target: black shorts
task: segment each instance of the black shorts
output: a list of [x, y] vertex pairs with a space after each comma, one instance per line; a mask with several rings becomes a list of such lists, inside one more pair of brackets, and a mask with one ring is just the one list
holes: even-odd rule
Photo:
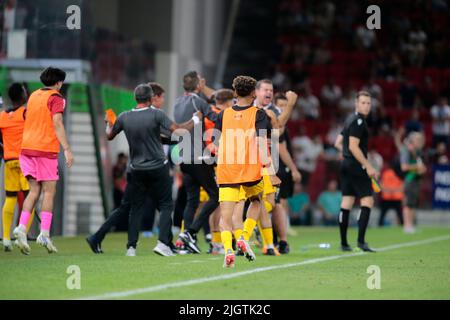
[[279, 179], [280, 178], [282, 182], [280, 186], [277, 191], [276, 198], [276, 202], [279, 203], [281, 198], [282, 199], [287, 199], [293, 196], [294, 182], [293, 184], [292, 174], [290, 172], [283, 174], [279, 175]]
[[343, 196], [353, 196], [358, 198], [362, 198], [370, 196], [373, 196], [373, 192], [371, 180], [364, 171], [355, 172], [354, 170], [349, 169], [344, 163], [341, 167], [341, 188]]

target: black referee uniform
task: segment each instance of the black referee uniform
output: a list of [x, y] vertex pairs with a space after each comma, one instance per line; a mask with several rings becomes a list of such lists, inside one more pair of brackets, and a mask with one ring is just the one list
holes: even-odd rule
[[[344, 125], [344, 128], [341, 134], [343, 137], [343, 160], [341, 166], [341, 185], [342, 195], [358, 198], [372, 197], [373, 193], [371, 180], [365, 169], [361, 164], [353, 155], [349, 148], [350, 137], [354, 137], [359, 139], [359, 148], [367, 159], [368, 149], [369, 132], [366, 120], [363, 114], [355, 113], [348, 117]], [[369, 220], [371, 208], [362, 206], [359, 214], [358, 221], [359, 232], [358, 233], [358, 247], [365, 251], [371, 251], [365, 241], [365, 234]], [[350, 210], [341, 208], [339, 216], [339, 222], [341, 238], [341, 246], [344, 251], [352, 250], [347, 241], [347, 231], [348, 227]]]

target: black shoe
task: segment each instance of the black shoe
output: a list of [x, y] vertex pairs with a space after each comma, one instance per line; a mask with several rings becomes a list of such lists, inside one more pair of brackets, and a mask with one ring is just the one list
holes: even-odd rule
[[288, 254], [290, 251], [289, 244], [285, 241], [280, 241], [279, 243], [278, 250], [280, 254]]
[[345, 252], [352, 252], [353, 250], [350, 245], [346, 244], [341, 244], [341, 250]]
[[370, 248], [367, 243], [358, 243], [358, 249], [359, 247], [362, 251], [367, 252], [372, 252], [372, 253], [376, 252], [376, 251]]
[[265, 254], [264, 252], [264, 255], [270, 256], [274, 256], [276, 255], [274, 249], [272, 248], [268, 248]]
[[87, 237], [86, 240], [89, 246], [93, 252], [93, 253], [98, 254], [102, 254], [103, 252], [101, 248], [101, 243], [96, 240], [95, 239], [93, 236], [89, 236], [91, 237]]
[[197, 241], [195, 235], [193, 235], [188, 231], [184, 232], [179, 234], [179, 238], [182, 240], [185, 245], [187, 249], [193, 253], [195, 253], [199, 254], [201, 251], [197, 244]]

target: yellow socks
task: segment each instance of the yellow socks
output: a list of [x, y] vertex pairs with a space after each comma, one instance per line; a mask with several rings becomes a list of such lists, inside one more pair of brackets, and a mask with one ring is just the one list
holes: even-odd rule
[[212, 234], [212, 238], [211, 242], [214, 243], [221, 243], [221, 233], [219, 232], [213, 231]]
[[239, 239], [243, 233], [243, 230], [241, 229], [237, 229], [232, 233], [234, 233], [234, 237], [236, 241], [239, 240]]
[[243, 236], [246, 241], [249, 241], [250, 238], [257, 223], [255, 220], [251, 218], [247, 218], [244, 223], [244, 227]]
[[14, 212], [15, 206], [17, 202], [17, 197], [13, 196], [15, 197], [6, 197], [5, 202], [3, 208], [3, 213], [2, 217], [3, 225], [3, 239], [10, 240], [11, 238], [10, 231], [14, 216]]
[[264, 230], [261, 225], [261, 221], [259, 219], [257, 224], [258, 226], [258, 227], [261, 237], [261, 238], [263, 242], [261, 245], [262, 247], [267, 246], [268, 243], [267, 242], [265, 235], [263, 231]]
[[273, 228], [263, 228], [262, 231], [263, 238], [265, 241], [264, 245], [268, 246], [269, 248], [273, 248]]
[[231, 231], [223, 231], [221, 234], [221, 238], [224, 248], [225, 254], [227, 254], [229, 249], [230, 250], [233, 251], [232, 246], [232, 235]]

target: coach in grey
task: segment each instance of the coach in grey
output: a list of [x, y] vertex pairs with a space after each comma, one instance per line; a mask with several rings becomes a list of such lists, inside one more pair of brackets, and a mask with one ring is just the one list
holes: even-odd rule
[[107, 136], [110, 141], [120, 132], [124, 131], [129, 147], [130, 161], [128, 179], [131, 208], [129, 222], [127, 256], [135, 256], [143, 207], [147, 196], [151, 196], [155, 204], [160, 210], [159, 234], [158, 245], [153, 249], [155, 253], [165, 256], [174, 256], [174, 247], [172, 243], [173, 236], [171, 231], [173, 206], [172, 191], [172, 185], [169, 173], [168, 161], [165, 156], [160, 138], [161, 128], [173, 132], [178, 129], [191, 130], [195, 123], [200, 123], [202, 115], [200, 111], [194, 114], [190, 120], [180, 125], [174, 122], [161, 110], [152, 107], [153, 92], [150, 86], [146, 84], [141, 84], [136, 87], [134, 93], [137, 106], [131, 110], [120, 114], [114, 124], [107, 123]]

